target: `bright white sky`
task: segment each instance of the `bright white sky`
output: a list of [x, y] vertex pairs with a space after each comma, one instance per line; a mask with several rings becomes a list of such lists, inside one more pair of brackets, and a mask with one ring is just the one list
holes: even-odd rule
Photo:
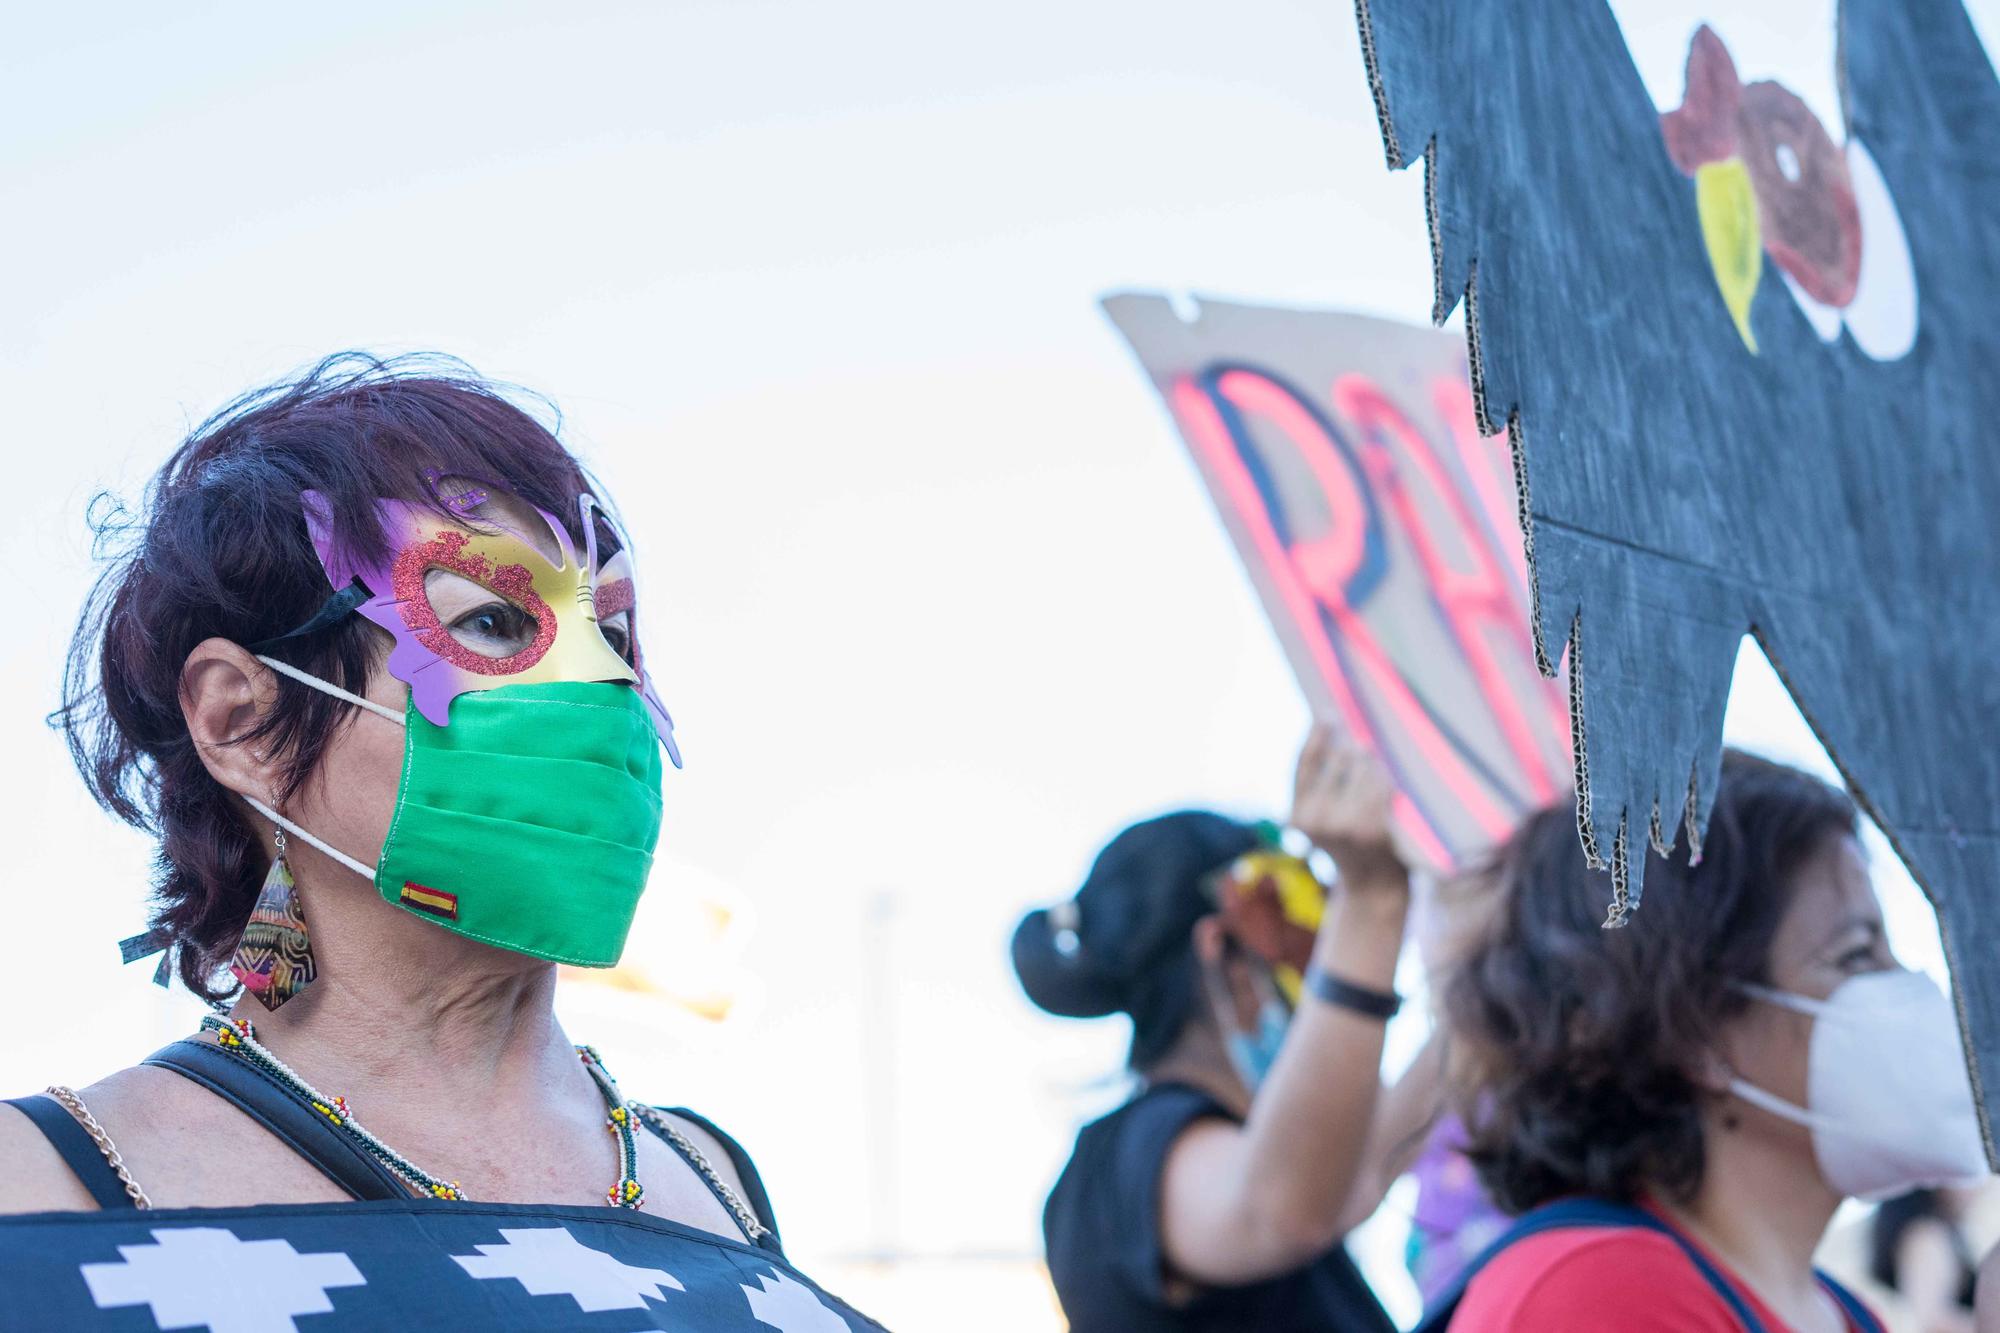
[[[1071, 891], [1101, 840], [1129, 819], [1183, 802], [1278, 814], [1305, 711], [1224, 536], [1149, 387], [1092, 301], [1111, 287], [1163, 287], [1424, 319], [1431, 298], [1419, 174], [1387, 175], [1345, 0], [963, 4], [682, 0], [672, 5], [13, 6], [1, 46], [0, 374], [15, 511], [0, 548], [18, 583], [0, 653], [0, 828], [11, 864], [0, 1081], [9, 1092], [94, 1078], [191, 1025], [195, 1007], [116, 967], [114, 940], [141, 927], [149, 845], [93, 808], [41, 717], [54, 704], [65, 637], [90, 575], [83, 505], [100, 486], [132, 493], [186, 428], [231, 394], [342, 347], [441, 349], [554, 396], [640, 538], [655, 667], [689, 762], [670, 779], [659, 899], [697, 883], [753, 903], [745, 1006], [718, 1030], [584, 990], [567, 1000], [577, 1037], [597, 1041], [637, 1094], [705, 1109], [754, 1146], [807, 1266], [878, 1249], [957, 1258], [967, 1284], [1039, 1249], [1038, 1208], [1079, 1120], [1116, 1098], [1122, 1029], [1039, 1019], [1014, 989], [1003, 946], [1020, 911]], [[1734, 5], [1722, 29], [1746, 77], [1778, 76], [1834, 125], [1830, 0]], [[1628, 33], [1653, 93], [1671, 106], [1698, 3], [1627, 0]], [[1811, 743], [1766, 671], [1738, 691], [1731, 733], [1797, 758]], [[1899, 935], [1913, 961], [1935, 964], [1937, 942], [1907, 881], [1885, 875]], [[997, 1328], [1053, 1326], [1046, 1298], [1014, 1287], [992, 1307]], [[884, 1314], [923, 1318], [921, 1283], [896, 1295], [847, 1264]], [[1976, 0], [1990, 35], [2000, 0]]]

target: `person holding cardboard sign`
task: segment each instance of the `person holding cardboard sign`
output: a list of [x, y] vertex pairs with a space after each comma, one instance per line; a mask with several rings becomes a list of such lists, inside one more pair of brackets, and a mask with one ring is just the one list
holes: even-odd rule
[[1014, 963], [1029, 997], [1049, 1012], [1080, 1018], [1125, 1012], [1135, 1023], [1131, 1063], [1143, 1086], [1128, 1104], [1083, 1130], [1043, 1217], [1051, 1274], [1074, 1331], [1392, 1329], [1341, 1243], [1346, 1232], [1368, 1216], [1417, 1146], [1437, 1100], [1437, 1055], [1431, 1051], [1389, 1092], [1378, 1083], [1385, 1023], [1400, 1004], [1392, 989], [1409, 907], [1409, 875], [1391, 840], [1389, 779], [1374, 757], [1320, 729], [1311, 735], [1298, 761], [1291, 821], [1340, 871], [1328, 890], [1266, 830], [1204, 812], [1186, 811], [1132, 826], [1110, 842], [1073, 901], [1027, 915], [1013, 938]]

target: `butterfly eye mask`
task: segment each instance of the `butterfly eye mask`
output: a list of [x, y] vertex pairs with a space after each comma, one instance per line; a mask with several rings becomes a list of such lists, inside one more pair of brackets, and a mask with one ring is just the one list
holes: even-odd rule
[[[671, 720], [644, 669], [636, 631], [636, 590], [628, 544], [600, 565], [597, 524], [611, 518], [591, 495], [577, 497], [587, 544], [580, 553], [559, 520], [544, 510], [533, 508], [537, 530], [529, 533], [481, 510], [489, 492], [474, 488], [445, 498], [449, 517], [428, 506], [388, 498], [374, 501], [387, 555], [374, 561], [344, 549], [334, 536], [330, 505], [316, 490], [301, 495], [309, 535], [335, 595], [321, 613], [286, 637], [310, 631], [354, 610], [393, 636], [387, 671], [410, 688], [413, 707], [431, 724], [447, 726], [451, 701], [462, 694], [506, 686], [568, 682], [628, 683], [641, 694], [672, 763], [681, 766]], [[455, 576], [488, 591], [533, 624], [532, 635], [504, 656], [489, 655], [459, 641], [436, 604], [438, 573]], [[625, 658], [607, 637], [602, 624], [623, 614], [628, 623]]]

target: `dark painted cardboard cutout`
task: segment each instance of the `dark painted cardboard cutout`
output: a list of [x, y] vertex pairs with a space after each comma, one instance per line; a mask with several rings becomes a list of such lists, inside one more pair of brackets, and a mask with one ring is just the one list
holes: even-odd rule
[[1853, 788], [1937, 906], [1980, 1096], [2000, 1083], [2000, 753], [1987, 733], [2000, 714], [2000, 348], [1994, 315], [2000, 268], [2000, 85], [1958, 0], [1846, 0], [1836, 12], [1844, 125], [1829, 134], [1794, 97], [1728, 60], [1726, 19], [1691, 44], [1688, 99], [1663, 117], [1648, 97], [1605, 0], [1357, 0], [1362, 43], [1391, 166], [1425, 160], [1438, 319], [1465, 298], [1476, 406], [1486, 429], [1508, 428], [1525, 494], [1537, 640], [1545, 667], [1568, 646], [1581, 743], [1576, 752], [1579, 824], [1588, 853], [1615, 866], [1619, 916], [1637, 896], [1638, 839], [1700, 838], [1718, 769], [1725, 698], [1740, 637], [1753, 632]]

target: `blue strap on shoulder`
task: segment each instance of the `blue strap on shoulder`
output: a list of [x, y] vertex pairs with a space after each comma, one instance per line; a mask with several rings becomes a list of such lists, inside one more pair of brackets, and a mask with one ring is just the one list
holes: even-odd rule
[[1884, 1327], [1871, 1311], [1849, 1290], [1823, 1271], [1815, 1269], [1815, 1274], [1822, 1285], [1836, 1301], [1851, 1322], [1864, 1333], [1886, 1333]]
[[[1636, 1206], [1597, 1198], [1581, 1197], [1554, 1201], [1522, 1215], [1511, 1228], [1471, 1261], [1425, 1313], [1414, 1333], [1444, 1333], [1472, 1280], [1497, 1256], [1514, 1243], [1546, 1231], [1571, 1227], [1642, 1228], [1671, 1238], [1728, 1308], [1746, 1333], [1767, 1333], [1766, 1328], [1707, 1256], [1661, 1219]], [[1821, 1270], [1814, 1274], [1855, 1327], [1866, 1333], [1885, 1333], [1881, 1324], [1856, 1296]]]
[[1546, 1231], [1575, 1227], [1642, 1228], [1670, 1237], [1682, 1250], [1740, 1323], [1745, 1333], [1768, 1333], [1764, 1326], [1706, 1256], [1658, 1218], [1635, 1206], [1597, 1198], [1582, 1197], [1559, 1200], [1537, 1208], [1519, 1217], [1511, 1228], [1471, 1261], [1426, 1313], [1414, 1333], [1442, 1333], [1448, 1326], [1471, 1281], [1502, 1252], [1515, 1243]]

